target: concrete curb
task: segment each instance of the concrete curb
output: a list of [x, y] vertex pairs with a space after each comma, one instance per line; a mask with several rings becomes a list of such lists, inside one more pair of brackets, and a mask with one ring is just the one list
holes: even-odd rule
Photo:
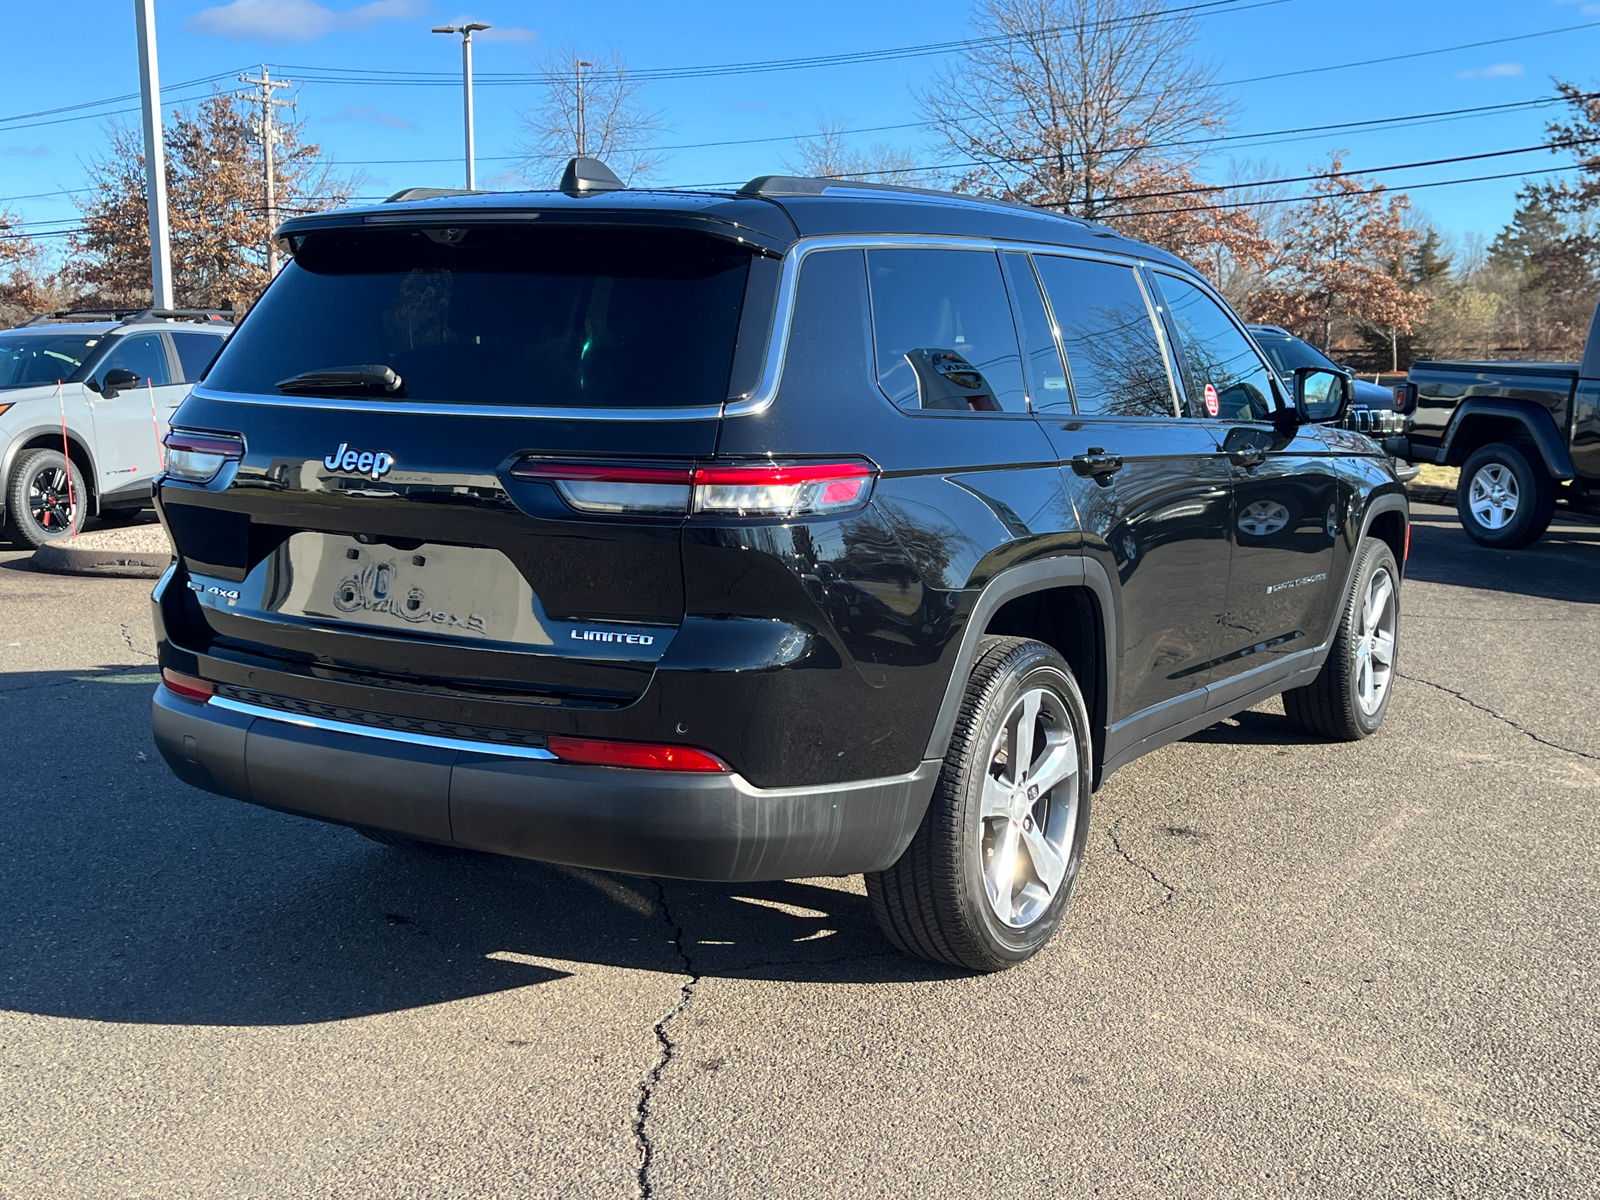
[[75, 546], [68, 540], [43, 544], [35, 550], [30, 561], [34, 569], [47, 573], [114, 577], [159, 578], [173, 560], [170, 552], [144, 552]]

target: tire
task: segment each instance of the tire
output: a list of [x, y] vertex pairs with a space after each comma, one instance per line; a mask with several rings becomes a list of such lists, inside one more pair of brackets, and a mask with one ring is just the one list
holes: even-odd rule
[[12, 530], [21, 541], [32, 548], [81, 530], [89, 505], [89, 498], [80, 470], [58, 451], [49, 449], [24, 451], [15, 463], [7, 492], [7, 512]]
[[1381, 726], [1390, 699], [1397, 665], [1400, 628], [1399, 588], [1400, 574], [1391, 548], [1383, 540], [1368, 538], [1360, 546], [1353, 586], [1345, 599], [1327, 661], [1312, 684], [1282, 693], [1285, 711], [1290, 721], [1304, 733], [1334, 741], [1354, 741], [1367, 737]]
[[1555, 485], [1543, 467], [1521, 447], [1505, 443], [1494, 443], [1475, 450], [1462, 467], [1457, 492], [1458, 516], [1467, 534], [1483, 546], [1502, 549], [1523, 548], [1537, 541], [1550, 525], [1555, 505]]
[[[1033, 957], [1054, 934], [1077, 882], [1088, 831], [1092, 764], [1087, 708], [1069, 667], [1053, 649], [1025, 638], [987, 636], [982, 641], [935, 791], [916, 835], [895, 865], [864, 877], [874, 915], [889, 940], [902, 951], [932, 961], [983, 972], [999, 971]], [[1017, 791], [1014, 768], [1006, 761], [1020, 728], [1028, 728], [1034, 778], [1047, 771], [1054, 782]], [[1007, 855], [1014, 865], [1008, 874], [1001, 865]]]

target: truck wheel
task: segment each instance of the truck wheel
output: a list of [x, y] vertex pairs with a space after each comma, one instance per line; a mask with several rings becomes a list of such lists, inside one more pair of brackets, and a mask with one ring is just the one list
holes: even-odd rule
[[1284, 709], [1290, 721], [1304, 732], [1330, 740], [1352, 741], [1367, 737], [1381, 726], [1389, 702], [1396, 668], [1400, 625], [1399, 573], [1392, 550], [1384, 541], [1368, 538], [1360, 547], [1353, 588], [1346, 598], [1327, 661], [1311, 685], [1283, 692]]
[[1546, 471], [1518, 446], [1496, 442], [1476, 450], [1462, 467], [1457, 492], [1458, 515], [1467, 534], [1482, 545], [1504, 549], [1521, 548], [1536, 542], [1548, 528], [1554, 512], [1555, 488]]
[[1053, 649], [1025, 638], [988, 636], [982, 640], [936, 789], [922, 824], [901, 858], [886, 870], [865, 875], [867, 890], [878, 925], [900, 950], [926, 959], [978, 971], [998, 971], [1030, 958], [1052, 937], [1075, 887], [1088, 832], [1092, 763], [1087, 708], [1069, 667]]
[[22, 453], [14, 467], [7, 496], [7, 511], [14, 534], [29, 547], [35, 548], [49, 541], [81, 530], [90, 502], [80, 471], [57, 450], [36, 449]]

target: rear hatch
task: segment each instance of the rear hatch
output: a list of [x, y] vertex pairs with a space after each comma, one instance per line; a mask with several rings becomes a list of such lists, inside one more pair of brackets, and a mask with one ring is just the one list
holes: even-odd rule
[[[186, 621], [168, 633], [184, 649], [349, 682], [559, 704], [620, 707], [641, 695], [684, 617], [679, 516], [607, 512], [604, 502], [580, 510], [527, 463], [681, 467], [715, 452], [722, 402], [763, 351], [777, 259], [723, 231], [530, 219], [517, 222], [315, 228], [293, 237], [294, 258], [252, 311], [209, 373], [173, 419], [175, 430], [239, 438], [243, 456], [206, 483], [165, 477], [160, 504], [187, 573]], [[741, 336], [743, 311], [759, 314]]]

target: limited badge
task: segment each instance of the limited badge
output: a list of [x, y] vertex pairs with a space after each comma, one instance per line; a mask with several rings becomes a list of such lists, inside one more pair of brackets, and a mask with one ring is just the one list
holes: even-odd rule
[[1206, 408], [1209, 415], [1215, 417], [1219, 412], [1219, 397], [1214, 385], [1207, 383], [1204, 390]]

